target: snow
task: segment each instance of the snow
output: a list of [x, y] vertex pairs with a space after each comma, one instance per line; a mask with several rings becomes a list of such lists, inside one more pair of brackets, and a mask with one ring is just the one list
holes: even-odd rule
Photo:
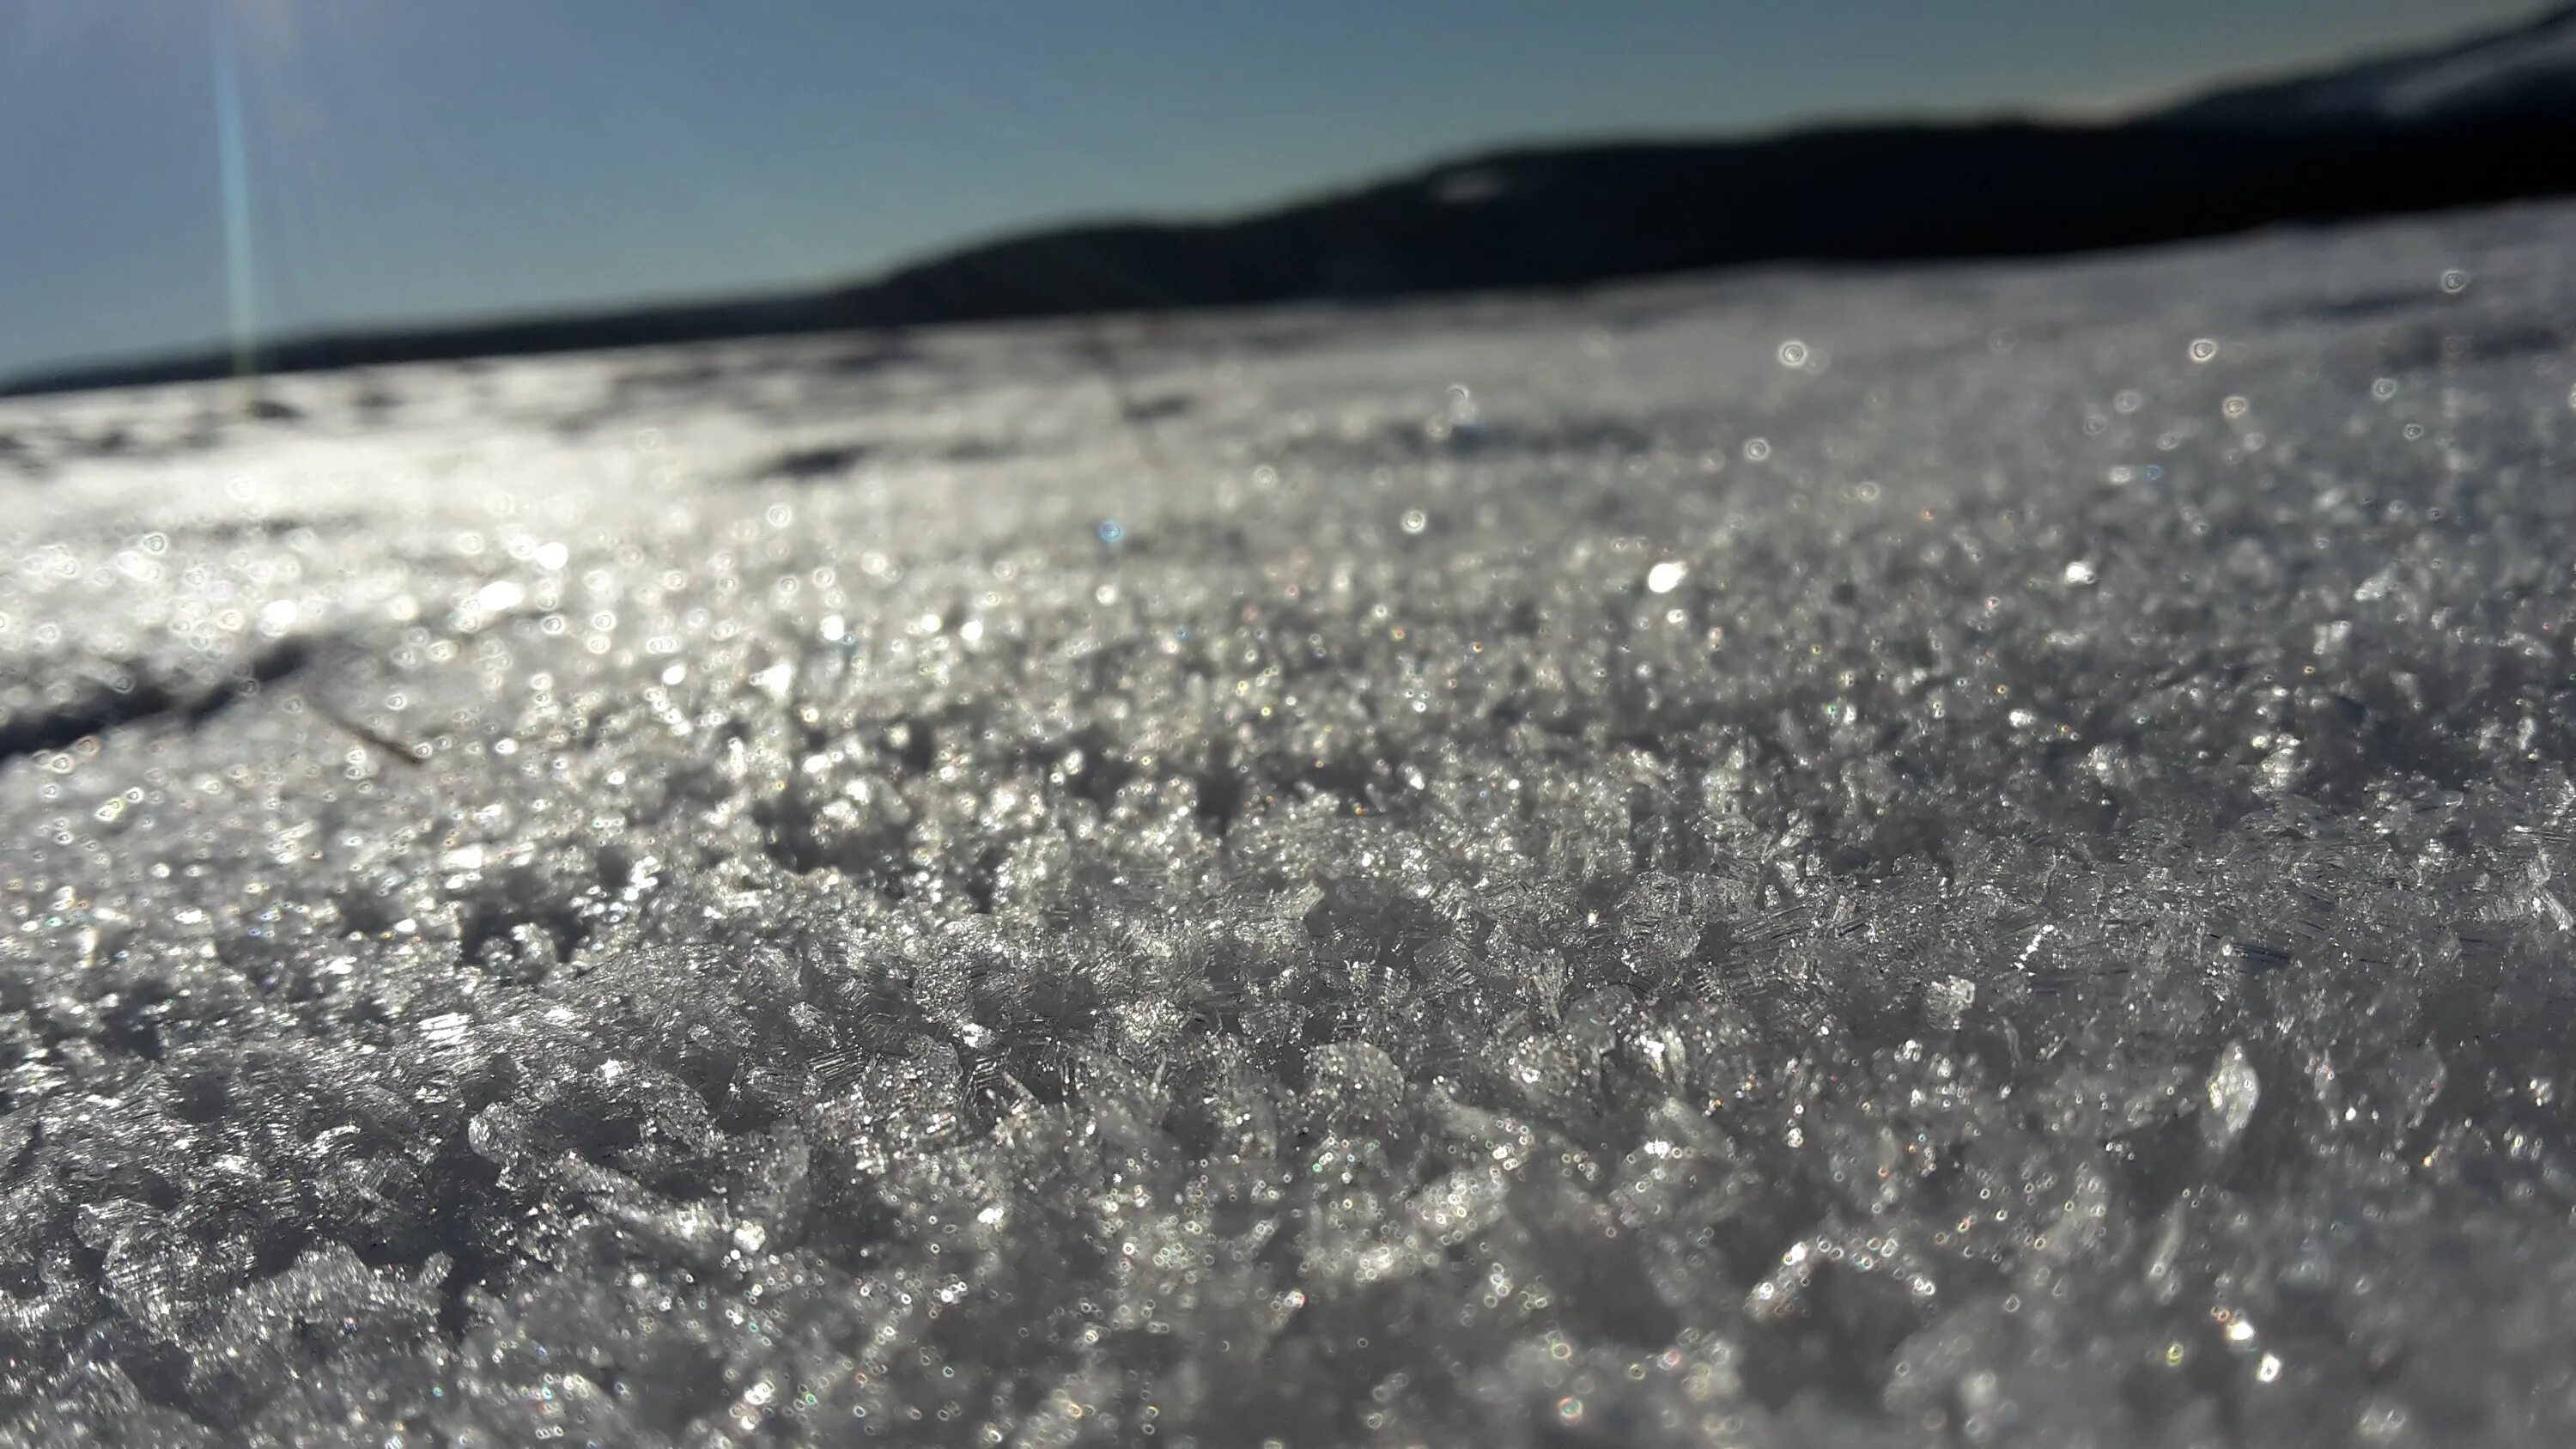
[[2563, 93], [2576, 78], [2576, 14], [2518, 36], [2512, 43], [2473, 48], [2429, 63], [2410, 73], [2390, 76], [2375, 99], [2375, 109], [2386, 115], [2403, 117], [2505, 102], [2524, 94]]
[[2318, 74], [2221, 90], [2178, 107], [2170, 115], [2191, 120], [2261, 126], [2368, 123], [2440, 123], [2511, 110], [2558, 111], [2576, 89], [2576, 10], [2562, 9], [2517, 26], [2428, 53], [2367, 61]]
[[1781, 270], [1549, 298], [753, 343], [270, 381], [53, 398], [0, 407], [0, 1408], [12, 1442], [1221, 1443], [2550, 1443], [2576, 1435], [2576, 1201], [2564, 864], [2574, 850], [2576, 208], [2535, 207], [2072, 262], [1828, 274]]

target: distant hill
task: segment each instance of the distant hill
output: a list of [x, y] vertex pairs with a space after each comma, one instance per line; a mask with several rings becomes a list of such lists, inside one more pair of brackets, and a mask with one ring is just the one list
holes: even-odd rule
[[[2170, 241], [2276, 223], [2317, 222], [2576, 192], [2576, 8], [2434, 50], [2227, 88], [2116, 123], [1853, 124], [1762, 137], [1511, 150], [1440, 165], [1413, 176], [1221, 222], [1098, 224], [1041, 231], [959, 250], [853, 286], [811, 293], [464, 326], [292, 337], [263, 347], [262, 367], [275, 371], [961, 321], [1317, 301], [1361, 301], [1449, 291], [1549, 287], [1765, 261], [1873, 261], [2043, 254]], [[0, 388], [15, 393], [224, 376], [233, 369], [229, 351], [25, 374]]]
[[2576, 7], [2554, 11], [2523, 26], [2477, 36], [2437, 49], [2376, 58], [2324, 71], [2252, 84], [2227, 86], [2163, 112], [2162, 119], [2190, 125], [2238, 129], [2318, 129], [2457, 125], [2480, 118], [2535, 112], [2565, 113], [2576, 100]]

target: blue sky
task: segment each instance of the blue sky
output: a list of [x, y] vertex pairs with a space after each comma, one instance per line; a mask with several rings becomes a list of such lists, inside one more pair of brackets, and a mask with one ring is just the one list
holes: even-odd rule
[[[1288, 0], [1273, 4], [806, 0], [0, 0], [0, 370], [219, 342], [238, 306], [263, 334], [369, 322], [452, 319], [844, 279], [957, 242], [1035, 223], [1106, 214], [1196, 214], [1257, 205], [1498, 142], [1756, 129], [1826, 116], [2116, 108], [2205, 80], [2434, 37], [2531, 12], [2530, 0], [2006, 0], [1945, 4], [1900, 0], [1591, 0], [1591, 4]], [[238, 95], [236, 226], [245, 265], [228, 266], [222, 93]]]

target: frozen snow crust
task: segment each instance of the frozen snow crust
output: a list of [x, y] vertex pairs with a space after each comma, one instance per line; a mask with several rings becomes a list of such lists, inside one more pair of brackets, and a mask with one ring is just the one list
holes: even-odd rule
[[10, 403], [0, 426], [0, 1405], [10, 1443], [516, 1444], [2540, 1444], [2576, 1442], [2576, 1134], [2571, 1125], [2576, 211], [2535, 209], [2076, 264], [1731, 278], [1552, 300], [736, 346], [285, 381]]

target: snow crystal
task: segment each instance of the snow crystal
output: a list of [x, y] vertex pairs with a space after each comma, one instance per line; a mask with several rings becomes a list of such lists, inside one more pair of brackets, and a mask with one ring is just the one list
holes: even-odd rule
[[2261, 1095], [2259, 1080], [2240, 1043], [2232, 1040], [2224, 1045], [2203, 1091], [2208, 1114], [2203, 1119], [2204, 1135], [2213, 1146], [2224, 1149], [2242, 1136], [2251, 1121]]

